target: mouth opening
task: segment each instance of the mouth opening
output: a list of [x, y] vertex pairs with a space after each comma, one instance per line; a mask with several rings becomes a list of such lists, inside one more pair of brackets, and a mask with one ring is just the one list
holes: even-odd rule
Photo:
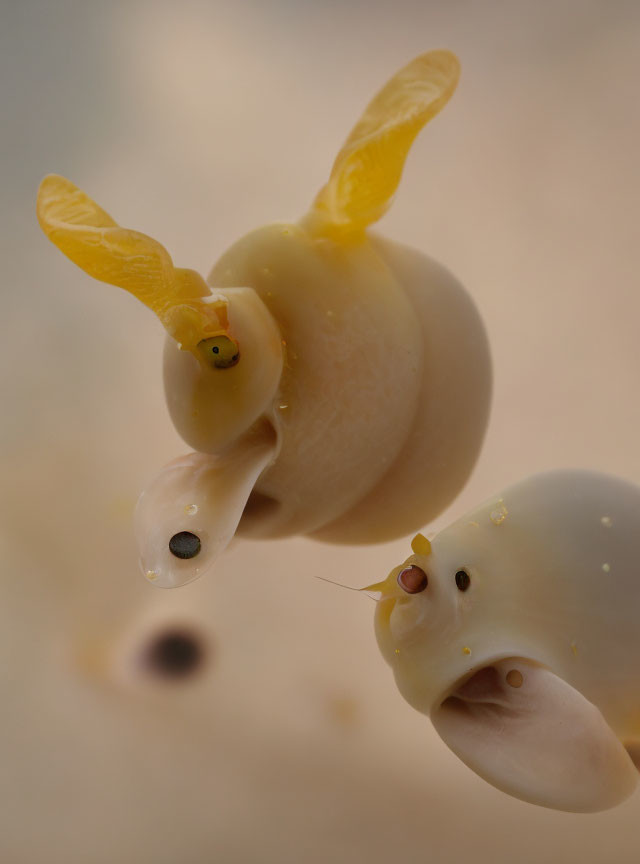
[[[282, 502], [273, 496], [262, 492], [254, 488], [250, 493], [245, 505], [238, 525], [237, 532], [249, 537], [260, 538], [269, 536], [273, 522], [277, 519], [282, 509]], [[249, 434], [258, 435], [264, 440], [272, 443], [274, 450], [273, 458], [276, 459], [279, 449], [279, 435], [276, 426], [271, 418], [263, 417], [253, 428]]]
[[238, 528], [244, 535], [250, 535], [259, 536], [265, 528], [265, 523], [271, 522], [277, 515], [282, 506], [279, 500], [253, 489], [244, 508]]
[[485, 703], [494, 704], [499, 701], [501, 692], [500, 675], [496, 665], [507, 659], [516, 659], [514, 654], [510, 652], [503, 655], [489, 657], [476, 664], [465, 674], [460, 677], [434, 702], [432, 711], [445, 711], [464, 712], [468, 711], [471, 704]]
[[443, 700], [440, 705], [440, 711], [455, 712], [459, 714], [470, 714], [473, 710], [471, 706], [478, 703], [483, 703], [487, 705], [498, 702], [502, 694], [501, 680], [497, 669], [493, 665], [488, 665], [475, 672], [461, 685], [457, 686], [456, 691]]

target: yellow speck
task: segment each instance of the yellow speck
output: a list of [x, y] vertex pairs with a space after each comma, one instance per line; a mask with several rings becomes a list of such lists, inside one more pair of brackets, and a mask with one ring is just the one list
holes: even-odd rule
[[573, 656], [577, 656], [578, 650], [577, 646], [575, 642], [572, 642], [570, 646], [573, 654], [575, 655]]
[[462, 649], [462, 653], [466, 655], [470, 655], [472, 653], [470, 648], [469, 647], [465, 645]]
[[411, 547], [413, 552], [419, 555], [428, 556], [431, 552], [431, 543], [425, 536], [420, 533], [417, 533], [411, 542]]
[[497, 526], [501, 525], [505, 520], [508, 514], [508, 511], [504, 503], [503, 499], [499, 499], [499, 500], [495, 509], [491, 511], [490, 516], [491, 521]]
[[148, 581], [152, 582], [156, 580], [157, 579], [159, 574], [155, 571], [151, 570], [147, 571], [146, 571], [145, 575]]
[[398, 648], [395, 649], [395, 654], [398, 655], [400, 654], [400, 649]]
[[602, 565], [602, 569], [604, 573], [609, 573], [611, 568], [609, 563], [603, 563]]
[[480, 527], [479, 522], [471, 520], [473, 521], [469, 521], [468, 525], [471, 527], [475, 528], [479, 528]]
[[611, 518], [611, 517], [604, 515], [606, 516], [602, 516], [600, 521], [603, 526], [608, 528], [612, 527], [613, 522]]
[[184, 509], [185, 514], [190, 516], [195, 515], [197, 514], [198, 510], [198, 505], [194, 504], [189, 504], [191, 505], [186, 505]]

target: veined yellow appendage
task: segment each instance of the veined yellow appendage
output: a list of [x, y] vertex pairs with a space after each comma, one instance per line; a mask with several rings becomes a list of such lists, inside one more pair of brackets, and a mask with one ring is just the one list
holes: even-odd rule
[[455, 90], [459, 77], [460, 65], [456, 56], [448, 50], [436, 50], [419, 56], [393, 76], [369, 104], [337, 156], [328, 182], [316, 197], [309, 220], [320, 233], [330, 233], [362, 230], [379, 219], [387, 209], [399, 183], [406, 158], [416, 136], [423, 126], [444, 107]]
[[38, 190], [37, 217], [44, 233], [72, 261], [94, 278], [125, 289], [154, 311], [170, 334], [184, 349], [193, 350], [202, 339], [226, 332], [227, 325], [226, 302], [223, 298], [209, 299], [211, 292], [203, 278], [196, 271], [174, 267], [170, 255], [162, 245], [147, 235], [120, 226], [84, 192], [67, 179], [58, 175], [47, 175]]

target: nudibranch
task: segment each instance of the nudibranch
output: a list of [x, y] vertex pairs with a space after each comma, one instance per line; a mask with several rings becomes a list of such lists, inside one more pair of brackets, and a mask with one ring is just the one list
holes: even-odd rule
[[121, 227], [72, 182], [52, 174], [40, 186], [37, 210], [41, 228], [58, 248], [92, 277], [130, 291], [157, 314], [168, 333], [164, 357], [164, 379], [168, 409], [178, 432], [195, 452], [168, 464], [142, 494], [136, 510], [136, 527], [143, 570], [155, 585], [170, 587], [183, 584], [207, 571], [235, 533], [257, 538], [304, 534], [335, 543], [367, 543], [395, 538], [435, 517], [453, 498], [465, 482], [477, 458], [486, 427], [491, 387], [489, 349], [480, 316], [466, 292], [448, 272], [420, 253], [369, 233], [367, 229], [384, 214], [398, 185], [408, 151], [418, 132], [448, 101], [458, 83], [459, 63], [449, 51], [434, 51], [418, 57], [392, 77], [367, 108], [337, 156], [329, 180], [299, 223], [270, 225], [251, 232], [222, 255], [206, 281], [194, 271], [175, 267], [166, 249], [146, 235]]
[[376, 639], [404, 698], [419, 711], [430, 716], [436, 731], [455, 754], [485, 780], [512, 796], [541, 806], [575, 812], [591, 812], [611, 808], [629, 795], [636, 785], [640, 751], [640, 487], [623, 480], [592, 472], [567, 470], [535, 475], [516, 484], [440, 532], [431, 541], [419, 534], [412, 543], [413, 554], [383, 582], [369, 587], [381, 592], [375, 615]]

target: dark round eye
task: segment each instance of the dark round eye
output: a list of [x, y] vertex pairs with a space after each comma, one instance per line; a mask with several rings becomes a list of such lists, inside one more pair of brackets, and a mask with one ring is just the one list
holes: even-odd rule
[[198, 344], [198, 348], [206, 360], [216, 368], [225, 369], [234, 366], [239, 360], [239, 348], [237, 343], [226, 335], [222, 334], [203, 340]]
[[198, 670], [201, 666], [205, 657], [204, 647], [200, 639], [194, 634], [186, 630], [177, 629], [163, 632], [156, 637], [147, 650], [145, 657], [145, 666], [156, 675], [173, 680], [185, 678]]
[[461, 591], [466, 591], [470, 586], [471, 579], [468, 573], [464, 570], [458, 570], [455, 575], [455, 580], [457, 588]]
[[428, 582], [427, 574], [420, 568], [415, 565], [412, 565], [403, 569], [398, 575], [397, 580], [399, 585], [406, 593], [411, 594], [419, 593], [426, 589]]
[[183, 531], [177, 533], [172, 536], [169, 542], [169, 549], [174, 556], [181, 559], [189, 559], [195, 557], [201, 551], [201, 542], [198, 536], [188, 531]]

